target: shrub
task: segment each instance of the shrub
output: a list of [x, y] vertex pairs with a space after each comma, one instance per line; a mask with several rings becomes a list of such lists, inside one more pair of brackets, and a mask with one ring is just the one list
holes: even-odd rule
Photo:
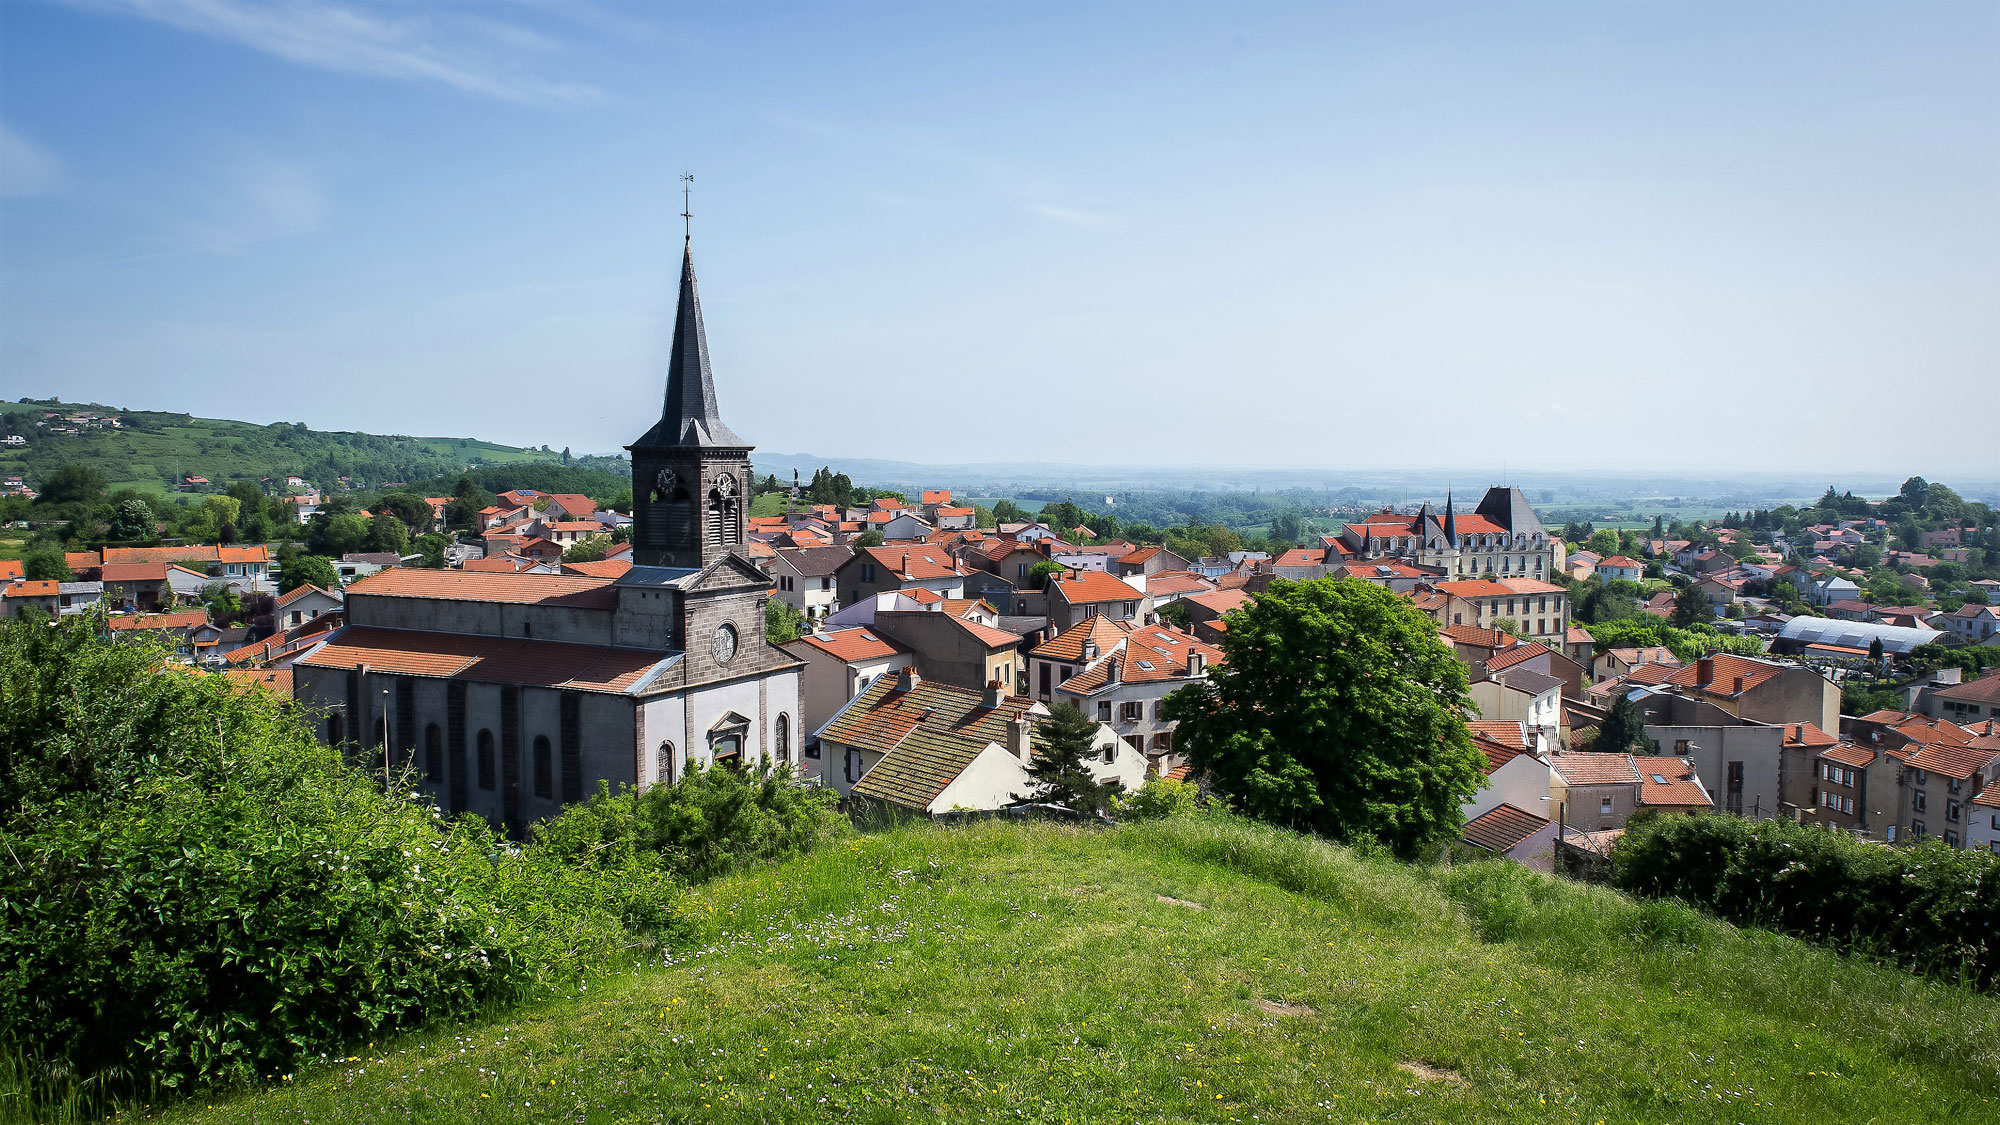
[[1114, 813], [1120, 817], [1131, 820], [1152, 819], [1199, 811], [1206, 803], [1198, 784], [1156, 776], [1150, 778], [1137, 790], [1128, 795], [1112, 797]]
[[2000, 860], [1989, 854], [1953, 849], [1934, 841], [1906, 849], [1867, 844], [1837, 832], [1780, 821], [1752, 822], [1726, 816], [1661, 817], [1629, 827], [1613, 854], [1615, 882], [1630, 893], [1687, 901], [1736, 924], [1763, 926], [1929, 973], [1993, 988], [2000, 952]]
[[103, 643], [89, 620], [59, 626], [16, 621], [0, 634], [0, 855], [0, 1049], [30, 1050], [51, 1075], [81, 1075], [110, 1092], [143, 1095], [267, 1076], [306, 1056], [439, 1017], [458, 1017], [586, 970], [631, 941], [621, 924], [635, 898], [672, 898], [670, 877], [572, 868], [506, 846], [478, 821], [444, 824], [430, 805], [393, 786], [388, 793], [316, 742], [287, 705], [264, 693], [240, 693], [221, 679], [162, 666], [156, 648]]
[[834, 790], [795, 785], [790, 767], [783, 765], [766, 777], [747, 777], [729, 768], [703, 768], [693, 762], [681, 783], [613, 793], [605, 782], [591, 798], [533, 827], [534, 849], [558, 862], [584, 869], [661, 871], [688, 882], [706, 881], [748, 863], [785, 860], [852, 831], [850, 822], [837, 811], [838, 795]]

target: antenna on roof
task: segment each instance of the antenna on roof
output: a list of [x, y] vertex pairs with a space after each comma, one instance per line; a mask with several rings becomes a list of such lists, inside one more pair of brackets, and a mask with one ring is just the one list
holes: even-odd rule
[[694, 179], [691, 173], [684, 173], [680, 178], [683, 184], [684, 208], [681, 214], [684, 220], [684, 241], [691, 243], [691, 209], [690, 205], [691, 185]]

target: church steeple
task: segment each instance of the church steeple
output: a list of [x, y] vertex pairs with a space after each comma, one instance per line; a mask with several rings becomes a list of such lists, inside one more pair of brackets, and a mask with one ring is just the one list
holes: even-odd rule
[[678, 305], [662, 416], [659, 422], [634, 444], [633, 448], [713, 447], [748, 450], [749, 444], [735, 434], [720, 418], [690, 246], [684, 250]]
[[745, 519], [751, 484], [750, 446], [720, 419], [690, 247], [684, 251], [679, 297], [662, 413], [658, 422], [627, 449], [632, 454], [634, 513], [633, 557], [635, 565], [704, 569], [741, 547], [745, 538]]

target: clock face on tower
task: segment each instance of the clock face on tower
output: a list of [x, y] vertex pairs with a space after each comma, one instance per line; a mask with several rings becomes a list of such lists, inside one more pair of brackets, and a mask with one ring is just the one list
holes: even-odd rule
[[676, 472], [670, 467], [660, 469], [656, 481], [659, 491], [663, 497], [671, 497], [678, 484], [678, 478]]
[[733, 626], [725, 623], [717, 627], [712, 640], [712, 653], [717, 664], [727, 664], [736, 653], [738, 641], [737, 633]]

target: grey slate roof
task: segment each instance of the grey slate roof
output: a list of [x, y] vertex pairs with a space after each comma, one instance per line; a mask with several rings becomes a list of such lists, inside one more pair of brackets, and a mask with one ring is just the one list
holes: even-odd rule
[[663, 413], [659, 422], [628, 449], [709, 447], [749, 449], [749, 443], [738, 436], [720, 419], [690, 247], [685, 252]]
[[1561, 686], [1565, 681], [1525, 668], [1514, 668], [1499, 674], [1496, 678], [1509, 687], [1537, 695], [1552, 688]]
[[1902, 627], [1873, 623], [1800, 616], [1788, 621], [1778, 633], [1779, 639], [1807, 644], [1822, 644], [1865, 649], [1878, 637], [1882, 642], [1885, 654], [1907, 654], [1917, 646], [1929, 643], [1941, 635], [1939, 631], [1923, 627]]

